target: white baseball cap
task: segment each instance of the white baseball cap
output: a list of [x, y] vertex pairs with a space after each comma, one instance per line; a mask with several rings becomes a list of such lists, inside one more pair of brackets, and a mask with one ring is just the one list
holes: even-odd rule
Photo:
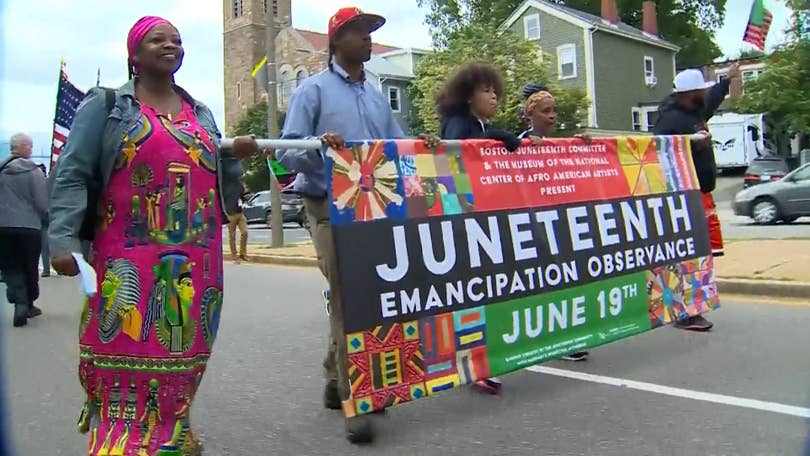
[[674, 92], [679, 93], [701, 90], [711, 87], [716, 83], [705, 81], [702, 72], [697, 69], [687, 69], [677, 74], [674, 79]]

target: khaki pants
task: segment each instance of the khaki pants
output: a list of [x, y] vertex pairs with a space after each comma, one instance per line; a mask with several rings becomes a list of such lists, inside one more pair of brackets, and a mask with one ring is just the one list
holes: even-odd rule
[[330, 289], [329, 314], [330, 328], [329, 346], [324, 364], [327, 380], [336, 380], [339, 394], [342, 400], [348, 399], [350, 395], [350, 388], [348, 380], [347, 349], [343, 326], [342, 304], [340, 300], [340, 286], [337, 271], [337, 265], [331, 230], [328, 202], [326, 198], [314, 198], [304, 197], [304, 206], [310, 225], [310, 229], [320, 269], [328, 281]]
[[228, 217], [228, 223], [229, 243], [231, 255], [235, 258], [237, 257], [235, 237], [237, 226], [240, 232], [240, 236], [239, 257], [243, 259], [246, 255], [246, 248], [248, 239], [247, 222], [244, 214], [240, 212], [241, 213], [230, 215]]

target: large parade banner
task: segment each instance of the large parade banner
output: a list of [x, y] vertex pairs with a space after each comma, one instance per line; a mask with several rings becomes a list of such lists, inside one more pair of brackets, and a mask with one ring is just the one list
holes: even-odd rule
[[579, 139], [553, 139], [534, 146], [527, 142], [512, 154], [495, 141], [475, 140], [444, 144], [431, 151], [420, 140], [357, 142], [340, 151], [326, 150], [334, 241], [339, 271], [339, 296], [342, 301], [352, 397], [343, 404], [348, 417], [435, 394], [479, 379], [509, 373], [571, 353], [626, 338], [717, 307], [718, 299], [706, 221], [687, 136], [642, 136], [593, 139], [588, 145]]

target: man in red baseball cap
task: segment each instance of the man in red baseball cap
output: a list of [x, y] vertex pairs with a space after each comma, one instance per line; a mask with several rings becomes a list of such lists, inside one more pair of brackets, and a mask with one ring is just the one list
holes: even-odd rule
[[[371, 33], [381, 27], [386, 21], [381, 16], [365, 13], [354, 7], [340, 9], [328, 22], [329, 60], [327, 69], [304, 80], [292, 95], [283, 128], [282, 139], [319, 139], [334, 150], [343, 149], [345, 140], [395, 139], [404, 138], [404, 132], [394, 117], [389, 102], [371, 81], [366, 80], [363, 65], [371, 59], [372, 49]], [[324, 406], [329, 409], [342, 409], [342, 402], [350, 398], [350, 384], [348, 378], [346, 340], [343, 328], [343, 311], [340, 299], [340, 288], [331, 230], [330, 215], [322, 150], [278, 149], [275, 154], [285, 167], [299, 171], [294, 184], [294, 190], [302, 196], [320, 268], [329, 283], [328, 304], [330, 324], [330, 346], [324, 364], [327, 380], [324, 396]], [[346, 419], [346, 436], [353, 444], [372, 441], [374, 434], [371, 418], [367, 414]]]

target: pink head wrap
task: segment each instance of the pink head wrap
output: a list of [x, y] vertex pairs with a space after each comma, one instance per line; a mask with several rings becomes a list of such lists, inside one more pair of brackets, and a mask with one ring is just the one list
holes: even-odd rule
[[157, 25], [164, 24], [173, 25], [165, 19], [155, 16], [145, 16], [138, 20], [129, 31], [127, 39], [128, 61], [131, 69], [132, 65], [132, 59], [136, 52], [140, 44], [149, 32]]

